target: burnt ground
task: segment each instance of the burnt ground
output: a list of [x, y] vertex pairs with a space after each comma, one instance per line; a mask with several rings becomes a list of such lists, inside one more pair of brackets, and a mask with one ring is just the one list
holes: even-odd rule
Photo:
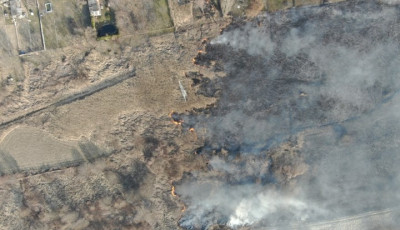
[[[398, 180], [399, 172], [394, 162], [399, 162], [396, 137], [400, 127], [392, 124], [398, 119], [397, 107], [399, 87], [398, 73], [399, 32], [399, 8], [371, 1], [357, 1], [319, 7], [309, 7], [261, 16], [249, 22], [237, 20], [223, 30], [222, 35], [208, 43], [194, 60], [195, 64], [214, 71], [216, 76], [212, 80], [198, 72], [187, 73], [198, 93], [207, 97], [218, 97], [218, 101], [207, 108], [174, 115], [183, 121], [183, 129], [193, 128], [203, 133], [204, 144], [194, 151], [210, 159], [209, 171], [189, 174], [180, 181], [177, 191], [188, 206], [188, 211], [179, 224], [187, 229], [208, 228], [214, 224], [233, 226], [284, 226], [291, 223], [309, 223], [398, 206], [399, 202], [396, 190], [400, 184]], [[399, 223], [389, 223], [388, 226], [398, 226]]]

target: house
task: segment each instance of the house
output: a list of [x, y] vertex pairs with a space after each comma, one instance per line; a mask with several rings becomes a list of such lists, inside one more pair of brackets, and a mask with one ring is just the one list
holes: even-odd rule
[[101, 10], [99, 0], [88, 0], [88, 4], [91, 17], [92, 16], [101, 16]]
[[23, 17], [22, 14], [22, 8], [21, 1], [19, 0], [10, 0], [11, 16], [14, 18], [19, 17], [19, 18]]

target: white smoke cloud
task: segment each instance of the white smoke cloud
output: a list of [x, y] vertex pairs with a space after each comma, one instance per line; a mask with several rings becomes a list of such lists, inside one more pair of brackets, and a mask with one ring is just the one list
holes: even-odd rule
[[225, 44], [230, 46], [236, 49], [246, 50], [249, 54], [254, 55], [265, 55], [270, 53], [275, 49], [275, 45], [270, 39], [270, 35], [267, 31], [252, 27], [249, 23], [239, 29], [227, 32], [216, 38], [211, 41], [211, 44]]
[[398, 0], [381, 0], [381, 2], [386, 4], [393, 5], [400, 4], [400, 1]]
[[250, 225], [259, 221], [269, 216], [274, 215], [281, 210], [286, 210], [293, 214], [295, 219], [300, 221], [304, 221], [308, 220], [311, 211], [319, 208], [313, 207], [303, 201], [296, 198], [292, 196], [287, 196], [280, 194], [276, 191], [272, 190], [268, 190], [257, 194], [253, 197], [249, 197], [242, 200], [236, 208], [234, 214], [230, 216], [227, 225], [234, 228], [242, 226]]
[[[248, 53], [248, 60], [236, 60], [234, 56], [224, 60], [226, 74], [223, 90], [216, 112], [212, 115], [198, 118], [197, 126], [206, 126], [208, 132], [206, 137], [214, 149], [223, 148], [233, 152], [240, 152], [240, 156], [211, 157], [209, 163], [211, 170], [204, 172], [196, 172], [183, 180], [176, 190], [189, 208], [179, 224], [188, 229], [206, 229], [214, 224], [224, 224], [236, 229], [242, 226], [285, 226], [295, 223], [303, 224], [392, 207], [400, 205], [400, 173], [397, 166], [400, 162], [400, 123], [400, 77], [400, 29], [398, 25], [400, 10], [394, 7], [382, 5], [372, 2], [345, 3], [334, 6], [299, 9], [267, 17], [260, 28], [251, 22], [239, 28], [227, 31], [211, 42], [211, 46]], [[279, 158], [272, 158], [274, 147], [288, 141], [303, 139], [302, 143], [297, 146], [299, 154], [310, 167], [304, 175], [289, 177], [290, 173], [294, 174], [300, 163], [290, 159], [290, 150]], [[278, 178], [282, 175], [292, 179], [284, 182]], [[280, 164], [284, 167], [274, 172]]]

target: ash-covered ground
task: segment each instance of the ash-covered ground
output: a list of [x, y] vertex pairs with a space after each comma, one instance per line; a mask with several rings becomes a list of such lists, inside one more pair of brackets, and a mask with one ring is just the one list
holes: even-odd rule
[[[292, 224], [308, 224], [372, 211], [397, 208], [400, 204], [399, 136], [400, 132], [400, 77], [400, 10], [399, 6], [371, 1], [353, 1], [334, 5], [300, 8], [258, 17], [251, 22], [237, 21], [228, 26], [219, 37], [210, 41], [194, 60], [195, 64], [215, 72], [216, 77], [212, 79], [202, 76], [201, 72], [187, 74], [201, 95], [220, 98], [213, 106], [183, 114], [174, 114], [174, 120], [184, 120], [182, 125], [184, 129], [194, 128], [205, 143], [194, 152], [209, 157], [209, 168], [205, 170], [188, 173], [176, 185], [176, 192], [186, 205], [186, 210], [179, 223], [181, 227], [188, 229], [206, 229], [217, 225], [235, 228], [248, 227], [255, 229], [270, 226], [288, 226]], [[363, 229], [396, 229], [400, 227], [399, 218], [393, 218], [377, 226], [366, 221]]]

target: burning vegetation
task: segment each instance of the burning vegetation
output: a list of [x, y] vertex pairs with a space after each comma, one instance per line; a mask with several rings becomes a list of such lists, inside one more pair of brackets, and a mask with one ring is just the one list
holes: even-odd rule
[[176, 197], [175, 190], [175, 186], [172, 186], [171, 191], [171, 195], [174, 197]]
[[[196, 87], [197, 94], [218, 98], [218, 102], [207, 108], [177, 115], [172, 120], [185, 121], [183, 128], [208, 131], [204, 134], [204, 144], [193, 151], [210, 161], [207, 170], [185, 175], [176, 187], [181, 199], [187, 206], [185, 214], [180, 221], [181, 226], [188, 229], [207, 229], [219, 224], [234, 228], [250, 225], [254, 228], [325, 220], [372, 210], [371, 207], [384, 209], [392, 206], [388, 200], [399, 200], [394, 194], [400, 183], [384, 191], [389, 198], [376, 197], [381, 191], [377, 185], [383, 180], [390, 184], [390, 177], [377, 173], [377, 168], [383, 167], [381, 161], [371, 162], [370, 156], [375, 154], [393, 160], [393, 152], [385, 152], [385, 148], [396, 149], [392, 144], [383, 147], [378, 140], [381, 132], [393, 137], [383, 126], [365, 136], [365, 130], [373, 129], [366, 120], [378, 118], [383, 105], [395, 98], [400, 87], [397, 75], [400, 71], [399, 46], [398, 8], [375, 2], [348, 3], [292, 10], [259, 17], [250, 22], [238, 21], [225, 28], [219, 37], [204, 43], [204, 50], [198, 52], [192, 63], [215, 72], [215, 78], [207, 78], [198, 72], [187, 72], [186, 77], [192, 79], [192, 87]], [[384, 118], [390, 123], [400, 116], [395, 112]], [[226, 77], [218, 77], [220, 71], [226, 72]], [[349, 142], [350, 129], [354, 142]], [[371, 150], [376, 144], [382, 148]], [[369, 202], [360, 202], [358, 196]], [[399, 175], [399, 170], [391, 173]]]
[[182, 124], [184, 121], [178, 113], [172, 112], [169, 115], [169, 116], [172, 120], [172, 122], [176, 125], [182, 125]]

